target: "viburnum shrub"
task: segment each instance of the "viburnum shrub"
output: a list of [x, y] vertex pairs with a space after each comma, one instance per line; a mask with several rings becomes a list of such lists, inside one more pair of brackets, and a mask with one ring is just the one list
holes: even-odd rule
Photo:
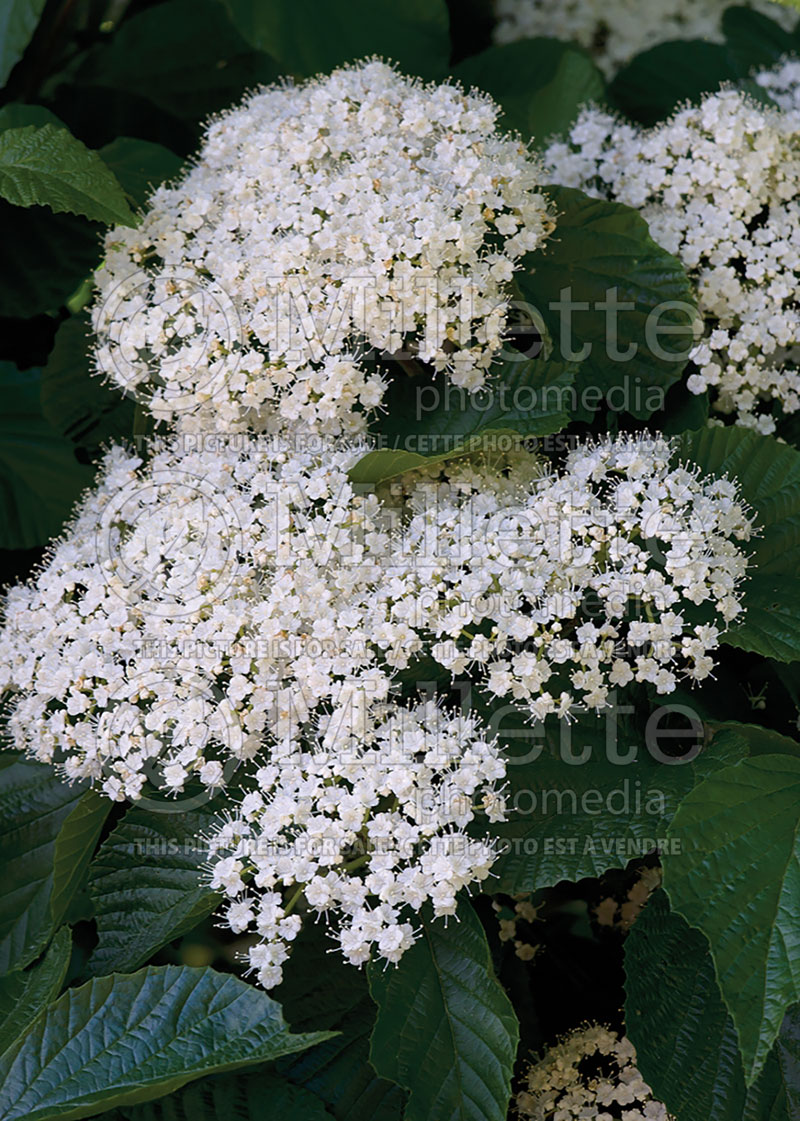
[[0, 626], [2, 912], [0, 918], [0, 1117], [26, 1119], [272, 1116], [404, 1121], [788, 1121], [800, 1100], [797, 842], [800, 826], [800, 460], [797, 449], [798, 89], [795, 16], [766, 2], [746, 8], [523, 3], [392, 6], [381, 0], [320, 5], [167, 0], [98, 16], [48, 6], [29, 47], [39, 7], [19, 4], [0, 58], [10, 78], [0, 116], [0, 219], [16, 262], [5, 290], [7, 426], [0, 426], [0, 490], [9, 572]]

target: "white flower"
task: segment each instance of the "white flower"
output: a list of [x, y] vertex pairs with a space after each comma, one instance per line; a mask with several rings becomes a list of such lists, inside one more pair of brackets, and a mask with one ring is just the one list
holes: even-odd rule
[[[724, 626], [742, 611], [739, 586], [747, 561], [737, 542], [747, 540], [752, 527], [732, 484], [673, 465], [668, 442], [641, 437], [579, 446], [559, 474], [547, 474], [540, 460], [525, 451], [492, 466], [469, 458], [410, 475], [398, 503], [384, 505], [380, 494], [356, 492], [346, 473], [369, 445], [236, 438], [212, 447], [180, 437], [163, 443], [146, 464], [118, 448], [108, 454], [101, 481], [34, 582], [9, 592], [0, 639], [0, 689], [10, 695], [9, 730], [17, 747], [59, 767], [69, 779], [90, 778], [114, 799], [143, 797], [149, 783], [177, 795], [194, 776], [210, 790], [225, 786], [255, 757], [269, 788], [312, 731], [331, 758], [347, 760], [373, 732], [377, 714], [398, 688], [397, 674], [425, 654], [527, 712], [532, 721], [607, 704], [609, 689], [636, 679], [669, 693], [681, 676], [698, 681], [709, 675]], [[468, 821], [475, 789], [468, 777], [497, 778], [467, 757], [450, 805], [459, 829]], [[364, 823], [365, 803], [352, 796], [337, 810], [341, 829], [357, 833]], [[416, 780], [408, 761], [391, 776], [393, 796], [403, 799]], [[270, 821], [293, 819], [293, 802], [276, 797]], [[264, 800], [250, 793], [246, 813], [261, 814]], [[497, 817], [503, 810], [490, 798], [486, 808]]]
[[157, 418], [178, 419], [183, 430], [265, 430], [288, 425], [334, 434], [362, 431], [366, 415], [381, 402], [386, 383], [369, 351], [415, 355], [468, 389], [479, 387], [503, 337], [510, 294], [509, 283], [521, 255], [539, 245], [554, 225], [542, 192], [539, 165], [522, 143], [495, 131], [500, 110], [488, 97], [450, 85], [426, 85], [404, 78], [384, 63], [372, 61], [340, 69], [322, 80], [265, 89], [211, 122], [197, 161], [179, 182], [156, 190], [139, 229], [117, 228], [107, 234], [105, 260], [96, 275], [99, 296], [94, 308], [97, 369], [125, 390], [142, 392]]
[[506, 772], [496, 746], [482, 738], [475, 718], [448, 713], [429, 701], [408, 709], [389, 703], [376, 710], [374, 723], [348, 755], [327, 751], [320, 741], [279, 753], [276, 766], [265, 766], [256, 775], [261, 799], [257, 809], [245, 799], [234, 817], [212, 839], [211, 883], [237, 900], [243, 888], [239, 872], [250, 875], [254, 884], [245, 904], [233, 903], [226, 917], [233, 930], [242, 932], [245, 916], [263, 941], [249, 951], [250, 963], [267, 988], [278, 982], [287, 944], [299, 930], [300, 917], [290, 912], [303, 894], [305, 908], [327, 918], [344, 957], [357, 966], [368, 960], [372, 950], [388, 962], [397, 962], [419, 933], [410, 918], [429, 900], [437, 917], [454, 913], [457, 892], [487, 876], [496, 855], [491, 843], [466, 833], [466, 827], [481, 816], [482, 803], [494, 802], [496, 821], [503, 818], [497, 786]]
[[[731, 0], [705, 0], [701, 5], [692, 0], [662, 0], [658, 4], [632, 0], [531, 0], [495, 0], [495, 9], [498, 19], [494, 33], [495, 41], [500, 44], [541, 36], [574, 40], [591, 52], [601, 68], [610, 76], [635, 55], [660, 43], [674, 40], [699, 39], [722, 43], [721, 19]], [[749, 6], [766, 15], [788, 30], [796, 24], [797, 14], [770, 0], [749, 0]]]
[[267, 744], [291, 741], [310, 720], [324, 721], [326, 745], [344, 750], [369, 720], [370, 707], [385, 700], [391, 679], [368, 642], [371, 584], [379, 577], [389, 538], [382, 528], [384, 513], [376, 494], [356, 495], [345, 474], [366, 448], [263, 439], [216, 442], [211, 449], [180, 439], [166, 441], [146, 463], [118, 448], [106, 455], [102, 476], [33, 583], [9, 591], [0, 638], [0, 691], [10, 693], [9, 731], [18, 747], [59, 766], [70, 779], [90, 778], [112, 798], [141, 797], [146, 779], [177, 794], [194, 774], [209, 789], [225, 786], [237, 769]]
[[766, 433], [773, 432], [781, 411], [789, 415], [800, 408], [800, 376], [797, 361], [800, 346], [799, 275], [800, 265], [800, 104], [796, 95], [797, 64], [787, 65], [757, 79], [769, 90], [784, 90], [788, 108], [781, 110], [758, 105], [743, 94], [730, 89], [704, 97], [699, 105], [680, 109], [671, 120], [648, 131], [618, 120], [601, 109], [583, 109], [566, 142], [554, 141], [544, 157], [555, 180], [639, 208], [655, 240], [680, 258], [695, 286], [705, 332], [692, 351], [687, 386], [693, 394], [710, 390], [715, 409], [734, 416], [738, 424]]
[[[533, 722], [580, 707], [602, 709], [608, 702], [609, 689], [635, 680], [652, 682], [660, 693], [673, 691], [680, 676], [698, 680], [710, 674], [723, 626], [741, 610], [740, 582], [746, 570], [746, 556], [737, 543], [749, 539], [752, 524], [728, 480], [704, 479], [697, 471], [674, 465], [671, 445], [662, 438], [613, 438], [575, 448], [558, 474], [547, 474], [535, 456], [521, 455], [512, 463], [490, 467], [462, 459], [417, 475], [408, 480], [410, 516], [392, 556], [391, 579], [379, 582], [372, 597], [375, 644], [382, 648], [390, 626], [402, 619], [418, 635], [417, 649], [429, 635], [429, 654], [451, 673], [469, 668], [471, 681], [527, 710]], [[709, 618], [697, 616], [698, 605]]]

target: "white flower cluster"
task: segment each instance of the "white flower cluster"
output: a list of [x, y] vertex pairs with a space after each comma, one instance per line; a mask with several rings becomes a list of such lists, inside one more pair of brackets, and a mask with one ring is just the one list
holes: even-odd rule
[[354, 433], [379, 403], [386, 387], [373, 353], [403, 354], [450, 373], [455, 383], [471, 389], [482, 385], [490, 362], [502, 345], [513, 273], [522, 254], [539, 246], [554, 224], [542, 193], [540, 167], [520, 141], [496, 132], [499, 108], [486, 96], [447, 84], [425, 86], [403, 77], [384, 63], [373, 61], [339, 70], [324, 79], [260, 91], [212, 123], [195, 164], [177, 184], [158, 188], [138, 229], [116, 228], [107, 234], [105, 261], [97, 273], [98, 297], [93, 314], [98, 369], [123, 389], [142, 393], [157, 419], [178, 420], [183, 430], [265, 431], [271, 426], [304, 425], [328, 434]]
[[791, 113], [800, 111], [800, 61], [794, 58], [787, 58], [771, 69], [755, 73], [752, 79], [761, 86], [777, 105], [785, 111]]
[[[534, 721], [578, 707], [603, 708], [610, 689], [636, 679], [669, 693], [682, 675], [698, 681], [710, 674], [721, 630], [741, 611], [738, 587], [747, 559], [736, 542], [748, 539], [751, 526], [732, 483], [673, 466], [666, 440], [613, 439], [573, 450], [560, 474], [546, 474], [537, 456], [524, 452], [495, 467], [469, 459], [412, 477], [400, 503], [383, 503], [378, 493], [357, 493], [346, 473], [367, 447], [320, 443], [312, 451], [271, 438], [241, 439], [192, 450], [179, 438], [166, 442], [147, 464], [117, 448], [107, 456], [104, 477], [34, 583], [11, 590], [0, 640], [0, 690], [14, 690], [9, 726], [16, 743], [44, 761], [58, 763], [69, 778], [92, 778], [113, 798], [138, 798], [147, 782], [177, 793], [192, 779], [212, 788], [226, 784], [226, 761], [249, 759], [262, 749], [294, 752], [313, 724], [326, 751], [348, 751], [368, 733], [398, 678], [417, 654], [430, 656], [456, 677], [467, 671], [492, 694], [519, 704]], [[702, 622], [686, 617], [699, 606], [707, 609]]]
[[[673, 40], [701, 39], [714, 42], [723, 42], [721, 23], [723, 12], [731, 6], [731, 0], [706, 0], [701, 4], [688, 0], [664, 0], [660, 3], [648, 3], [641, 0], [494, 0], [497, 21], [494, 32], [495, 43], [501, 44], [542, 36], [575, 41], [591, 53], [601, 68], [609, 77], [637, 54], [661, 43]], [[796, 13], [768, 0], [749, 0], [748, 6], [766, 15], [788, 30], [798, 21]]]
[[248, 951], [250, 964], [265, 988], [280, 982], [282, 964], [302, 922], [293, 910], [302, 895], [305, 909], [318, 915], [336, 914], [335, 935], [345, 957], [354, 965], [364, 964], [372, 954], [395, 963], [418, 936], [410, 917], [429, 901], [436, 917], [455, 914], [457, 892], [486, 878], [496, 855], [491, 843], [470, 838], [465, 829], [481, 812], [493, 821], [503, 820], [504, 807], [496, 785], [506, 768], [495, 746], [484, 739], [474, 718], [447, 714], [430, 701], [408, 709], [392, 704], [381, 706], [372, 727], [348, 751], [328, 750], [318, 742], [310, 746], [288, 745], [274, 751], [255, 776], [258, 789], [245, 796], [238, 813], [212, 837], [214, 853], [212, 886], [232, 899], [225, 918], [235, 932], [253, 929], [260, 938]]
[[385, 553], [384, 516], [376, 494], [355, 495], [345, 473], [364, 449], [327, 447], [324, 453], [286, 449], [281, 441], [257, 441], [189, 451], [180, 440], [167, 443], [147, 464], [118, 448], [106, 456], [104, 476], [34, 582], [10, 590], [0, 639], [0, 690], [14, 691], [8, 727], [16, 743], [42, 761], [57, 763], [69, 779], [92, 778], [112, 799], [138, 798], [147, 783], [177, 793], [192, 779], [212, 789], [227, 783], [226, 762], [251, 758], [262, 746], [288, 739], [324, 709], [327, 747], [344, 747], [361, 734], [368, 706], [386, 700], [390, 680], [368, 644], [369, 590], [379, 571], [369, 557]]
[[717, 411], [736, 416], [737, 423], [768, 434], [775, 430], [777, 406], [787, 415], [800, 408], [800, 376], [797, 363], [800, 329], [798, 272], [800, 268], [800, 148], [797, 115], [756, 104], [744, 94], [729, 90], [704, 97], [700, 104], [679, 110], [671, 120], [648, 131], [622, 122], [601, 109], [584, 109], [566, 141], [551, 144], [545, 160], [557, 181], [639, 208], [655, 240], [680, 258], [695, 285], [705, 330], [690, 356], [695, 368], [687, 383], [693, 394], [712, 390]]
[[574, 1032], [548, 1050], [541, 1059], [533, 1063], [527, 1073], [525, 1087], [515, 1098], [519, 1117], [535, 1121], [665, 1121], [671, 1121], [666, 1106], [652, 1097], [652, 1091], [636, 1068], [636, 1052], [629, 1039], [599, 1025], [592, 1025]]
[[739, 586], [747, 561], [736, 541], [747, 541], [752, 527], [731, 480], [702, 478], [696, 470], [674, 466], [668, 441], [642, 437], [610, 439], [574, 449], [560, 473], [544, 474], [534, 457], [523, 457], [507, 471], [468, 462], [448, 465], [442, 480], [423, 476], [407, 499], [412, 513], [395, 555], [390, 576], [376, 586], [372, 609], [385, 620], [374, 632], [389, 664], [403, 669], [411, 656], [424, 650], [456, 676], [467, 672], [491, 693], [521, 705], [535, 722], [553, 713], [563, 717], [576, 707], [604, 708], [610, 689], [635, 681], [653, 683], [660, 694], [673, 691], [681, 675], [696, 681], [708, 677], [721, 630], [741, 612]]

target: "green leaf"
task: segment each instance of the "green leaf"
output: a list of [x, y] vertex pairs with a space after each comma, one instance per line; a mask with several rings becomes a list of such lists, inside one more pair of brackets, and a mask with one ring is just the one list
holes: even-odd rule
[[720, 989], [735, 1024], [747, 1085], [752, 1083], [765, 1063], [788, 1005], [800, 999], [800, 933], [794, 915], [800, 892], [800, 847], [797, 840], [800, 823], [800, 759], [783, 754], [766, 754], [717, 770], [684, 799], [670, 827], [669, 837], [680, 846], [680, 854], [664, 856], [664, 885], [674, 908], [709, 939]]
[[462, 901], [454, 918], [432, 920], [430, 914], [421, 914], [422, 936], [405, 954], [397, 966], [380, 967], [374, 964], [369, 967], [370, 989], [379, 1009], [371, 1042], [371, 1062], [377, 1071], [410, 1091], [404, 1121], [429, 1121], [433, 1118], [466, 1121], [506, 1121], [511, 1088], [510, 1084], [518, 1040], [518, 1027], [514, 1011], [494, 973], [485, 934], [470, 904]]
[[120, 1112], [127, 1121], [218, 1121], [223, 1118], [227, 1121], [330, 1121], [330, 1116], [320, 1098], [266, 1070], [255, 1073], [245, 1071], [232, 1075], [221, 1075], [195, 1082], [170, 1095], [143, 1105], [123, 1108]]
[[800, 45], [797, 35], [785, 30], [777, 23], [761, 13], [744, 6], [729, 7], [723, 14], [722, 27], [730, 56], [742, 74], [748, 74], [756, 69], [769, 68], [778, 63], [783, 57], [797, 52]]
[[85, 884], [88, 866], [111, 808], [110, 800], [92, 789], [85, 792], [69, 815], [56, 838], [53, 862], [53, 882], [50, 905], [53, 923], [56, 927], [65, 919], [70, 903]]
[[75, 457], [73, 445], [50, 426], [42, 416], [39, 401], [41, 375], [38, 371], [21, 372], [8, 363], [0, 363], [0, 387], [3, 393], [4, 413], [0, 428], [0, 509], [4, 528], [0, 540], [2, 548], [29, 548], [45, 544], [60, 533], [82, 491], [93, 482], [94, 468], [79, 463]]
[[110, 801], [60, 781], [51, 767], [19, 758], [10, 753], [0, 764], [0, 865], [3, 869], [0, 896], [0, 973], [23, 968], [39, 954], [62, 919], [71, 898], [80, 885], [81, 875], [95, 845], [103, 820], [112, 806]]
[[567, 424], [574, 404], [575, 366], [543, 358], [527, 359], [520, 354], [492, 364], [483, 390], [468, 391], [454, 385], [445, 373], [429, 378], [400, 376], [390, 383], [384, 402], [387, 409], [372, 429], [382, 449], [414, 451], [424, 455], [438, 455], [461, 447], [478, 437], [490, 451], [493, 436], [512, 433], [527, 437], [541, 436], [557, 432]]
[[167, 0], [143, 10], [124, 20], [109, 42], [96, 46], [85, 54], [73, 77], [76, 86], [99, 86], [146, 98], [167, 113], [184, 120], [199, 122], [212, 113], [226, 108], [253, 87], [276, 80], [280, 74], [273, 61], [260, 52], [252, 50], [233, 26], [222, 3], [217, 0]]
[[45, 0], [0, 0], [0, 87], [4, 86], [12, 69], [21, 58], [36, 28], [45, 5]]
[[48, 109], [42, 106], [18, 102], [12, 102], [0, 108], [0, 131], [12, 128], [18, 128], [33, 125], [40, 127], [46, 124], [50, 124], [57, 127], [66, 128], [62, 121]]
[[296, 75], [309, 76], [328, 71], [340, 65], [374, 55], [379, 55], [395, 61], [403, 71], [428, 77], [444, 76], [448, 66], [450, 49], [448, 12], [444, 0], [407, 0], [400, 7], [389, 0], [350, 0], [345, 4], [319, 4], [311, 0], [275, 0], [267, 5], [254, 0], [222, 0], [241, 34], [253, 46], [270, 54], [284, 70]]
[[58, 433], [74, 444], [94, 452], [103, 444], [123, 441], [132, 435], [135, 403], [92, 374], [91, 341], [88, 324], [83, 316], [72, 316], [59, 327], [52, 352], [41, 374], [40, 400], [43, 418]]
[[355, 483], [375, 483], [418, 468], [477, 451], [491, 453], [507, 449], [521, 437], [543, 436], [560, 430], [568, 423], [570, 411], [574, 404], [574, 367], [541, 359], [527, 360], [496, 362], [490, 370], [490, 377], [484, 390], [471, 392], [454, 387], [446, 375], [423, 379], [400, 375], [391, 383], [385, 399], [386, 411], [372, 429], [379, 448], [368, 453], [351, 469], [350, 476]]
[[[795, 1118], [800, 1115], [800, 1006], [795, 1006], [787, 1014], [781, 1027], [775, 1049], [777, 1053], [781, 1076], [785, 1090], [788, 1116]], [[759, 1121], [756, 1117], [752, 1121]]]
[[552, 38], [537, 38], [489, 48], [462, 61], [453, 70], [453, 75], [467, 87], [476, 87], [491, 94], [504, 110], [503, 125], [533, 139], [541, 147], [552, 136], [565, 134], [577, 117], [580, 107], [588, 102], [602, 103], [605, 99], [605, 84], [601, 73], [588, 55], [574, 45]]
[[200, 843], [200, 836], [208, 830], [215, 816], [214, 812], [197, 810], [184, 813], [160, 814], [133, 806], [103, 843], [90, 867], [89, 888], [93, 903], [99, 941], [89, 960], [89, 969], [94, 976], [114, 971], [129, 971], [144, 963], [157, 949], [189, 930], [213, 911], [221, 897], [209, 889], [201, 873], [201, 865], [207, 861], [207, 849]]
[[26, 318], [45, 312], [54, 312], [64, 304], [76, 288], [99, 262], [101, 227], [75, 215], [54, 213], [46, 207], [21, 208], [0, 200], [0, 242], [3, 246], [4, 267], [0, 274], [0, 315]]
[[50, 1118], [81, 1118], [116, 1107], [148, 1101], [175, 1090], [200, 1076], [265, 1061], [303, 1049], [326, 1037], [324, 1033], [293, 1035], [288, 1031], [279, 1006], [264, 993], [233, 976], [185, 966], [149, 967], [133, 974], [98, 978], [67, 992], [39, 1019], [27, 1035], [0, 1057], [0, 1113], [6, 1121], [43, 1121]]
[[706, 474], [727, 475], [737, 480], [744, 500], [752, 507], [760, 533], [747, 547], [752, 556], [752, 565], [744, 589], [743, 603], [745, 610], [743, 621], [731, 627], [722, 637], [725, 643], [784, 661], [790, 661], [800, 656], [800, 593], [797, 586], [797, 574], [800, 570], [800, 453], [788, 445], [741, 428], [717, 426], [683, 434], [677, 446], [679, 457], [698, 465]]
[[15, 970], [0, 977], [0, 1054], [4, 1051], [27, 1030], [37, 1017], [59, 993], [69, 964], [72, 946], [71, 931], [66, 925], [59, 930], [42, 960], [27, 970]]
[[99, 154], [121, 184], [127, 196], [135, 206], [143, 206], [156, 186], [177, 176], [183, 165], [183, 160], [164, 146], [144, 140], [121, 136], [99, 150]]
[[51, 124], [39, 126], [32, 125], [4, 130], [0, 135], [0, 195], [13, 204], [25, 207], [44, 204], [55, 212], [69, 212], [110, 224], [136, 225], [136, 219], [128, 204], [118, 181], [97, 153], [89, 149], [62, 127]]
[[519, 288], [554, 340], [556, 359], [581, 363], [576, 380], [580, 416], [586, 420], [600, 405], [644, 419], [662, 406], [666, 389], [680, 377], [687, 361], [696, 309], [690, 283], [679, 261], [653, 242], [643, 217], [629, 207], [592, 198], [573, 188], [547, 187], [557, 214], [556, 231], [541, 249], [525, 257], [526, 270], [516, 275]]
[[797, 1037], [797, 1012], [785, 1019], [777, 1045], [760, 1077], [752, 1087], [746, 1088], [733, 1023], [720, 994], [706, 938], [670, 909], [664, 892], [656, 892], [636, 921], [625, 945], [626, 996], [625, 1015], [627, 1033], [636, 1047], [638, 1068], [655, 1095], [679, 1121], [787, 1121], [787, 1098], [796, 1101], [800, 1088], [800, 1070], [781, 1069], [778, 1057], [784, 1047], [791, 1048]]
[[[548, 721], [532, 729], [509, 705], [488, 716], [489, 726], [505, 746], [508, 763], [508, 821], [490, 827], [499, 843], [499, 856], [492, 868], [492, 888], [512, 894], [549, 887], [560, 881], [600, 875], [663, 846], [667, 828], [684, 797], [707, 771], [740, 759], [747, 753], [747, 745], [737, 737], [715, 739], [697, 755], [696, 741], [687, 718], [670, 734], [667, 699], [662, 710], [655, 710], [644, 729], [619, 718], [620, 709], [613, 708], [605, 715], [586, 714], [569, 721]], [[480, 833], [487, 831], [484, 821], [478, 821]], [[686, 737], [674, 737], [678, 730], [687, 732]]]
[[649, 127], [668, 117], [682, 104], [688, 101], [698, 101], [703, 94], [718, 90], [723, 83], [735, 81], [742, 76], [724, 45], [700, 40], [665, 42], [639, 54], [617, 73], [609, 87], [609, 97], [613, 104], [633, 119]]
[[330, 1113], [340, 1121], [401, 1121], [405, 1096], [398, 1086], [378, 1076], [369, 1062], [369, 1038], [375, 1022], [376, 1008], [370, 997], [364, 971], [356, 970], [345, 961], [341, 954], [333, 951], [333, 943], [321, 924], [305, 923], [293, 946], [291, 955], [284, 969], [284, 980], [273, 994], [283, 1007], [285, 1015], [295, 1032], [319, 1029], [338, 1031], [338, 1035], [298, 1055], [279, 1060], [275, 1068], [280, 1075], [312, 1092], [325, 1103]]
[[363, 485], [378, 483], [421, 468], [481, 449], [484, 440], [477, 436], [468, 440], [456, 450], [452, 450], [435, 455], [422, 455], [418, 453], [399, 450], [383, 449], [372, 450], [360, 459], [349, 471], [349, 477], [352, 483]]
[[758, 725], [729, 721], [723, 722], [709, 721], [705, 724], [706, 732], [712, 737], [736, 737], [745, 749], [741, 757], [769, 754], [785, 754], [795, 757], [800, 757], [800, 743], [771, 729]]

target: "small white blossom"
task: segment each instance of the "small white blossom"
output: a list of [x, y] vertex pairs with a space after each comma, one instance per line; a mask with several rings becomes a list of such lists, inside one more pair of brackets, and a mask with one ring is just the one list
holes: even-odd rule
[[[702, 39], [713, 42], [723, 42], [721, 23], [723, 12], [731, 6], [730, 0], [669, 0], [653, 3], [639, 0], [500, 0], [495, 0], [495, 9], [498, 19], [494, 32], [495, 42], [502, 44], [542, 36], [573, 40], [589, 51], [606, 74], [610, 76], [635, 55], [660, 43], [676, 40]], [[786, 29], [791, 29], [797, 21], [796, 13], [768, 0], [749, 0], [748, 6], [766, 15]]]
[[495, 745], [482, 738], [475, 718], [447, 713], [430, 701], [409, 709], [390, 704], [381, 707], [372, 726], [349, 752], [329, 751], [319, 742], [274, 750], [269, 764], [255, 772], [260, 802], [247, 801], [212, 839], [211, 883], [233, 898], [226, 920], [237, 933], [251, 926], [262, 940], [249, 951], [249, 963], [267, 989], [280, 981], [280, 966], [300, 926], [300, 916], [289, 913], [304, 896], [304, 908], [327, 918], [344, 957], [358, 966], [372, 955], [396, 963], [419, 934], [412, 917], [429, 900], [435, 916], [453, 915], [458, 891], [485, 879], [496, 856], [492, 843], [465, 831], [491, 805], [490, 820], [503, 820], [504, 811], [498, 789], [506, 768]]
[[158, 419], [178, 419], [183, 430], [259, 431], [298, 426], [332, 434], [357, 432], [382, 399], [386, 383], [369, 351], [412, 354], [468, 389], [479, 387], [504, 335], [512, 275], [522, 254], [539, 246], [554, 224], [541, 191], [540, 166], [522, 142], [495, 131], [500, 109], [486, 96], [449, 84], [427, 86], [403, 77], [383, 62], [372, 61], [341, 69], [326, 78], [259, 91], [211, 123], [197, 161], [179, 182], [156, 190], [140, 226], [109, 231], [93, 315], [98, 370], [125, 390], [142, 392]]
[[[545, 159], [556, 181], [636, 207], [647, 221], [653, 239], [680, 258], [694, 284], [705, 330], [692, 352], [688, 389], [697, 394], [710, 390], [714, 407], [741, 425], [771, 434], [780, 416], [800, 409], [800, 323], [798, 274], [800, 270], [800, 159], [798, 102], [784, 110], [759, 105], [734, 89], [704, 96], [700, 104], [680, 109], [671, 120], [648, 131], [621, 121], [602, 109], [584, 108], [566, 140], [552, 143]], [[763, 86], [790, 89], [791, 77], [783, 67], [774, 78], [759, 76]]]
[[[674, 465], [670, 444], [662, 438], [611, 438], [574, 449], [560, 473], [547, 474], [535, 456], [521, 455], [510, 465], [495, 467], [463, 460], [417, 475], [407, 499], [411, 514], [392, 559], [391, 579], [378, 583], [373, 598], [377, 641], [388, 664], [403, 670], [430, 635], [430, 655], [453, 674], [468, 671], [472, 680], [497, 697], [507, 697], [538, 720], [579, 708], [603, 709], [610, 689], [633, 680], [652, 683], [658, 693], [672, 693], [680, 677], [697, 681], [709, 675], [720, 636], [741, 610], [741, 583], [747, 559], [738, 543], [748, 540], [752, 527], [732, 481], [703, 478], [697, 470]], [[408, 627], [419, 639], [412, 645], [406, 637]], [[392, 644], [393, 627], [404, 637]]]

